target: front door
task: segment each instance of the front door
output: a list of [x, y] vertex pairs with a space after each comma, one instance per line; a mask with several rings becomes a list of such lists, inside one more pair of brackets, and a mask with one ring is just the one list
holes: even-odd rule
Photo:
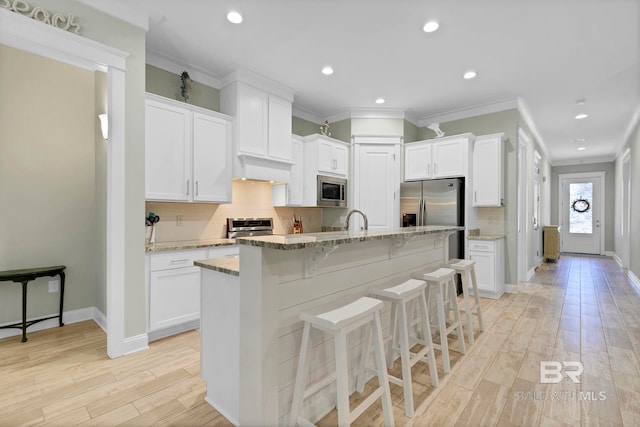
[[601, 203], [602, 197], [602, 190], [604, 178], [603, 174], [572, 174], [560, 175], [560, 189], [561, 193], [560, 214], [562, 241], [562, 252], [593, 254], [602, 254], [601, 242], [602, 224], [603, 218], [601, 218], [602, 207]]

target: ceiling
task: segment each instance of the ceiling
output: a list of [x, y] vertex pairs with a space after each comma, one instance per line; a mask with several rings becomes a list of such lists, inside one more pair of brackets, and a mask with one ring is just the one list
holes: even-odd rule
[[[520, 103], [553, 165], [613, 160], [638, 115], [640, 103], [640, 2], [636, 0], [379, 0], [131, 0], [127, 3], [149, 12], [148, 57], [160, 58], [213, 78], [213, 82], [239, 67], [251, 70], [287, 86], [294, 91], [294, 108], [320, 120], [348, 111], [380, 108], [382, 112], [404, 112], [407, 118], [421, 126], [452, 117], [460, 117]], [[228, 22], [225, 15], [232, 10], [240, 12], [245, 20], [239, 25]], [[438, 20], [440, 27], [435, 33], [426, 33], [421, 29], [428, 20]], [[472, 69], [479, 73], [475, 79], [463, 80], [463, 72]], [[336, 71], [329, 77], [320, 72], [326, 64]], [[573, 118], [582, 109], [590, 116], [580, 121]], [[387, 99], [382, 108], [373, 102], [378, 96]], [[575, 101], [586, 99], [581, 107]]]

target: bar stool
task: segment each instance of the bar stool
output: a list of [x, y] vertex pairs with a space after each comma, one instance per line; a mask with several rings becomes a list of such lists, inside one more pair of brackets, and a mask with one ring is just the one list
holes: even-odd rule
[[[480, 331], [484, 331], [484, 326], [479, 296], [475, 271], [475, 260], [452, 259], [442, 267], [452, 269], [461, 276], [463, 295], [464, 310], [459, 310], [464, 312], [466, 317], [468, 340], [470, 345], [474, 345], [474, 335], [471, 316], [474, 313], [478, 318]], [[473, 288], [473, 292], [475, 301], [475, 305], [470, 308], [470, 300], [469, 291], [470, 283]]]
[[[457, 335], [460, 347], [460, 354], [466, 354], [464, 339], [457, 300], [457, 295], [454, 278], [455, 274], [454, 270], [446, 268], [441, 268], [430, 272], [415, 272], [411, 274], [413, 278], [426, 281], [427, 285], [427, 299], [430, 299], [432, 294], [435, 294], [437, 304], [438, 326], [440, 337], [440, 344], [433, 344], [435, 348], [441, 350], [443, 361], [443, 368], [446, 374], [450, 372], [450, 364], [448, 340], [448, 335], [454, 331]], [[454, 314], [454, 320], [448, 328], [446, 323], [450, 309]], [[445, 313], [445, 303], [448, 308]]]
[[[426, 284], [423, 280], [409, 279], [403, 283], [389, 288], [370, 290], [371, 296], [391, 303], [391, 335], [386, 353], [387, 367], [392, 368], [395, 350], [399, 350], [401, 359], [402, 371], [402, 379], [389, 375], [389, 381], [403, 387], [405, 406], [405, 415], [411, 418], [414, 414], [414, 405], [411, 368], [419, 361], [424, 361], [428, 363], [432, 386], [439, 386], [433, 343], [432, 340], [425, 294]], [[409, 328], [412, 324], [409, 314], [413, 312], [410, 308], [414, 302], [418, 303], [423, 340], [415, 340], [424, 347], [416, 353], [410, 352], [409, 333]], [[360, 393], [364, 388], [367, 367], [368, 353], [363, 353], [357, 384], [357, 389]], [[399, 337], [399, 347], [395, 346]], [[366, 344], [364, 348], [369, 348]]]
[[[385, 360], [380, 317], [380, 311], [383, 306], [382, 300], [366, 297], [361, 297], [351, 303], [324, 313], [302, 312], [299, 319], [305, 321], [295, 383], [291, 413], [289, 419], [289, 423], [292, 427], [298, 424], [308, 425], [312, 423], [300, 415], [302, 404], [305, 400], [336, 380], [338, 421], [339, 426], [348, 426], [380, 397], [382, 401], [385, 425], [390, 427], [394, 427], [393, 411]], [[350, 411], [349, 400], [348, 351], [346, 337], [347, 333], [371, 323], [379, 384], [378, 388], [352, 411]], [[334, 334], [335, 347], [336, 374], [319, 381], [306, 389], [305, 379], [307, 354], [310, 348], [310, 342], [309, 338], [311, 327]], [[368, 347], [361, 350], [368, 353]]]

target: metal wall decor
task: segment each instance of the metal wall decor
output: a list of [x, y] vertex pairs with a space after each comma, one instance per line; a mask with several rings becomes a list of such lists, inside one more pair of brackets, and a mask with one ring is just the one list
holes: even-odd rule
[[181, 82], [181, 94], [184, 99], [184, 103], [185, 102], [189, 99], [189, 95], [192, 89], [192, 85], [193, 81], [190, 77], [187, 71], [183, 71], [180, 76]]

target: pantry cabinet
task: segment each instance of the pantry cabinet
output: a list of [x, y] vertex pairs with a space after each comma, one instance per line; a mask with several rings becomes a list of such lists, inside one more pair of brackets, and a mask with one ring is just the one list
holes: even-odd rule
[[291, 181], [287, 184], [272, 185], [272, 198], [273, 206], [301, 206], [303, 203], [303, 190], [304, 186], [303, 163], [304, 158], [303, 147], [303, 143], [300, 137], [294, 135], [292, 138], [292, 152]]
[[340, 141], [319, 137], [321, 138], [316, 139], [317, 143], [318, 159], [318, 173], [333, 176], [333, 175], [344, 178], [348, 178], [348, 145]]
[[473, 151], [473, 207], [499, 207], [504, 206], [504, 145], [505, 137], [503, 133], [480, 136], [475, 140]]
[[470, 146], [475, 138], [472, 134], [462, 134], [437, 139], [414, 142], [405, 144], [405, 181], [411, 181], [459, 177], [464, 177], [468, 175]]
[[145, 194], [147, 200], [167, 201], [231, 203], [231, 180], [232, 176], [231, 159], [233, 119], [228, 116], [147, 93], [146, 105], [145, 178]]
[[497, 238], [494, 240], [470, 240], [468, 253], [470, 259], [475, 261], [475, 269], [479, 294], [480, 296], [497, 299], [504, 293], [504, 238]]

